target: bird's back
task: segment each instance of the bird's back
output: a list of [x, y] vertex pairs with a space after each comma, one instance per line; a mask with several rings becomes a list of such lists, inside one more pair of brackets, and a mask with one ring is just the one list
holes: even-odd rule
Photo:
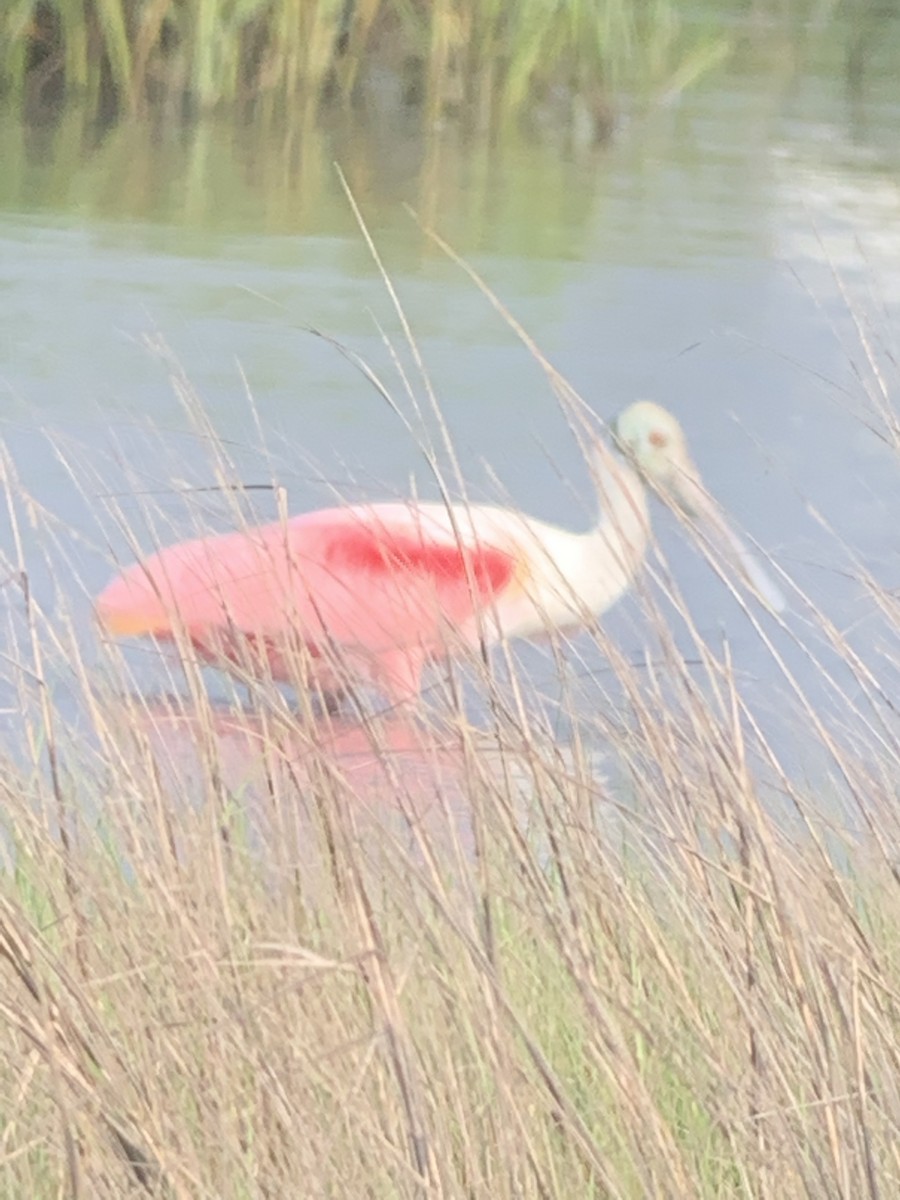
[[97, 600], [102, 619], [113, 632], [173, 636], [179, 621], [190, 636], [200, 640], [216, 629], [231, 628], [254, 637], [273, 638], [295, 628], [311, 640], [326, 637], [340, 644], [357, 644], [373, 649], [411, 639], [432, 647], [446, 623], [460, 625], [504, 590], [515, 572], [516, 560], [509, 548], [479, 538], [477, 508], [449, 513], [443, 505], [386, 504], [328, 509], [241, 531], [190, 540], [161, 550], [115, 579]]

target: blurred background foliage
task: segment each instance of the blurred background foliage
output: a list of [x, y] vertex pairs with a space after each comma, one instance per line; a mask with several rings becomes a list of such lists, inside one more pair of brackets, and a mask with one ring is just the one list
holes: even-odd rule
[[78, 97], [97, 114], [119, 116], [159, 105], [184, 114], [236, 106], [296, 119], [309, 117], [326, 102], [348, 105], [388, 93], [420, 107], [432, 121], [457, 113], [482, 128], [537, 107], [563, 111], [591, 136], [604, 137], [616, 116], [618, 96], [629, 93], [661, 98], [685, 87], [726, 59], [734, 41], [733, 17], [755, 15], [756, 8], [732, 0], [688, 5], [679, 0], [202, 0], [7, 0], [0, 18], [0, 87], [19, 104], [31, 109], [49, 101]]
[[745, 81], [728, 118], [736, 144], [757, 136], [758, 125], [791, 101], [801, 77], [825, 78], [849, 100], [888, 77], [900, 46], [900, 0], [2, 0], [0, 15], [0, 206], [19, 211], [50, 206], [106, 218], [123, 215], [204, 229], [345, 232], [349, 216], [336, 190], [333, 161], [339, 159], [355, 191], [371, 204], [403, 194], [427, 223], [440, 210], [444, 227], [466, 246], [558, 257], [581, 254], [588, 215], [597, 203], [597, 148], [640, 121], [642, 139], [615, 138], [619, 155], [635, 154], [635, 178], [652, 169], [683, 110], [678, 98], [720, 87], [724, 76]]

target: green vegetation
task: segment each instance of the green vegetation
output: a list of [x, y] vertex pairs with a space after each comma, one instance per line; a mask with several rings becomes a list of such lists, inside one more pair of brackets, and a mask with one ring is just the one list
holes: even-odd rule
[[727, 37], [684, 22], [678, 0], [404, 0], [162, 0], [136, 5], [119, 0], [17, 0], [0, 14], [0, 84], [26, 103], [37, 103], [46, 93], [85, 98], [91, 109], [134, 113], [152, 102], [196, 111], [238, 105], [283, 115], [311, 115], [329, 97], [346, 103], [385, 85], [422, 104], [430, 118], [459, 111], [484, 126], [537, 104], [550, 104], [602, 135], [608, 127], [620, 89], [678, 91], [721, 60], [730, 48]]
[[[794, 1200], [838, 1196], [881, 1200], [900, 1191], [897, 1081], [900, 1076], [900, 824], [895, 794], [900, 760], [890, 695], [854, 657], [842, 634], [794, 597], [854, 679], [840, 710], [841, 728], [870, 733], [878, 758], [842, 751], [840, 736], [797, 694], [808, 734], [830, 748], [834, 794], [806, 792], [763, 739], [728, 656], [699, 639], [689, 667], [650, 588], [643, 595], [654, 660], [634, 667], [597, 631], [610, 675], [579, 677], [577, 649], [560, 656], [554, 701], [472, 662], [488, 707], [482, 729], [471, 726], [451, 689], [432, 695], [416, 724], [392, 714], [326, 721], [248, 679], [250, 704], [212, 707], [188, 654], [185, 699], [143, 702], [115, 654], [105, 656], [107, 683], [86, 659], [84, 630], [66, 614], [67, 577], [48, 613], [25, 591], [17, 668], [25, 736], [3, 764], [0, 899], [0, 1198], [164, 1196], [224, 1200], [286, 1196], [578, 1200]], [[8, 481], [8, 509], [18, 545], [43, 533], [58, 546], [60, 527]], [[183, 377], [174, 384], [213, 450], [220, 479], [232, 481], [227, 457]], [[68, 730], [52, 695], [60, 680], [79, 693], [83, 719]], [[874, 384], [871, 420], [898, 447], [897, 422]], [[866, 580], [872, 596], [897, 621], [896, 598]], [[605, 782], [596, 751], [624, 772], [625, 783]], [[3, 564], [9, 587], [28, 578], [24, 560]], [[846, 800], [858, 832], [845, 833], [835, 815]], [[574, 420], [577, 401], [549, 372]], [[89, 494], [103, 493], [102, 480], [83, 479]]]

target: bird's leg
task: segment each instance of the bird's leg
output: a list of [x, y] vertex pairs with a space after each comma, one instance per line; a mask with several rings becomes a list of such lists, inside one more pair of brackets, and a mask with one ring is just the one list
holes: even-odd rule
[[420, 647], [413, 646], [396, 649], [380, 655], [372, 670], [373, 682], [391, 700], [394, 707], [398, 708], [416, 705], [419, 699], [421, 687], [421, 678], [426, 656]]
[[334, 716], [340, 713], [347, 695], [346, 689], [316, 689], [315, 695], [321, 706], [325, 714], [329, 716]]

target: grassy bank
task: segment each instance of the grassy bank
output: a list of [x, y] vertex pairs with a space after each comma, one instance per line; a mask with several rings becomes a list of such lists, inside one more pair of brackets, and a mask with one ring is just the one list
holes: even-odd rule
[[[32, 807], [58, 803], [31, 780], [5, 779], [3, 821], [17, 832], [18, 867], [3, 879], [0, 926], [3, 989], [0, 1195], [14, 1197], [161, 1195], [228, 1198], [259, 1196], [686, 1197], [889, 1197], [897, 1192], [900, 924], [897, 885], [873, 844], [852, 851], [852, 873], [837, 872], [816, 846], [792, 847], [766, 816], [751, 782], [737, 767], [733, 735], [703, 711], [704, 744], [657, 763], [653, 775], [635, 778], [637, 808], [625, 840], [595, 810], [609, 794], [584, 764], [566, 762], [546, 736], [491, 732], [492, 757], [469, 735], [441, 734], [445, 761], [435, 776], [445, 797], [462, 783], [477, 831], [478, 857], [457, 846], [458, 828], [438, 805], [405, 841], [378, 830], [359, 794], [301, 729], [261, 732], [245, 717], [216, 728], [220, 747], [243, 725], [269, 758], [265, 811], [250, 836], [243, 800], [223, 791], [210, 760], [202, 804], [155, 783], [158, 763], [136, 745], [148, 724], [135, 709], [105, 752], [102, 819], [80, 821], [62, 846]], [[530, 836], [523, 837], [505, 777], [513, 765], [530, 793]], [[83, 778], [64, 789], [72, 807], [97, 797]], [[402, 755], [375, 753], [387, 776], [404, 778]], [[635, 761], [652, 748], [637, 734], [631, 748]], [[399, 784], [397, 807], [422, 803]], [[319, 777], [315, 792], [296, 784], [308, 770]], [[690, 720], [670, 714], [665, 724], [683, 732]]]
[[535, 0], [514, 4], [471, 0], [251, 0], [237, 6], [225, 0], [166, 0], [137, 7], [118, 0], [64, 0], [56, 5], [26, 3], [8, 6], [0, 20], [0, 84], [31, 105], [45, 96], [85, 97], [92, 108], [133, 113], [153, 101], [184, 112], [239, 105], [287, 115], [310, 114], [325, 100], [373, 99], [386, 92], [423, 106], [431, 118], [460, 111], [483, 125], [538, 104], [550, 104], [602, 135], [613, 117], [619, 89], [681, 89], [725, 57], [729, 44], [712, 17], [707, 30], [683, 21], [684, 6], [675, 0], [656, 0], [651, 6], [634, 0]]
[[[791, 839], [771, 813], [750, 764], [760, 750], [727, 663], [708, 658], [706, 685], [675, 664], [664, 707], [643, 672], [624, 665], [608, 647], [629, 702], [610, 716], [578, 717], [572, 742], [561, 748], [533, 702], [496, 687], [491, 718], [480, 731], [438, 703], [424, 729], [395, 720], [339, 721], [329, 729], [260, 696], [252, 712], [209, 708], [200, 696], [152, 706], [92, 687], [87, 735], [72, 736], [28, 681], [23, 686], [33, 771], [6, 763], [1, 786], [7, 861], [0, 884], [0, 1196], [16, 1197], [161, 1195], [226, 1200], [255, 1196], [704, 1198], [887, 1197], [897, 1192], [900, 1042], [900, 892], [891, 860], [899, 832], [892, 786], [863, 765], [841, 760], [849, 784], [860, 791], [870, 831], [852, 839], [828, 828], [822, 798], [782, 784], [805, 830]], [[591, 752], [623, 762], [629, 786], [606, 784]], [[45, 671], [75, 648], [42, 635]], [[594, 712], [609, 712], [606, 694], [586, 683]]]

